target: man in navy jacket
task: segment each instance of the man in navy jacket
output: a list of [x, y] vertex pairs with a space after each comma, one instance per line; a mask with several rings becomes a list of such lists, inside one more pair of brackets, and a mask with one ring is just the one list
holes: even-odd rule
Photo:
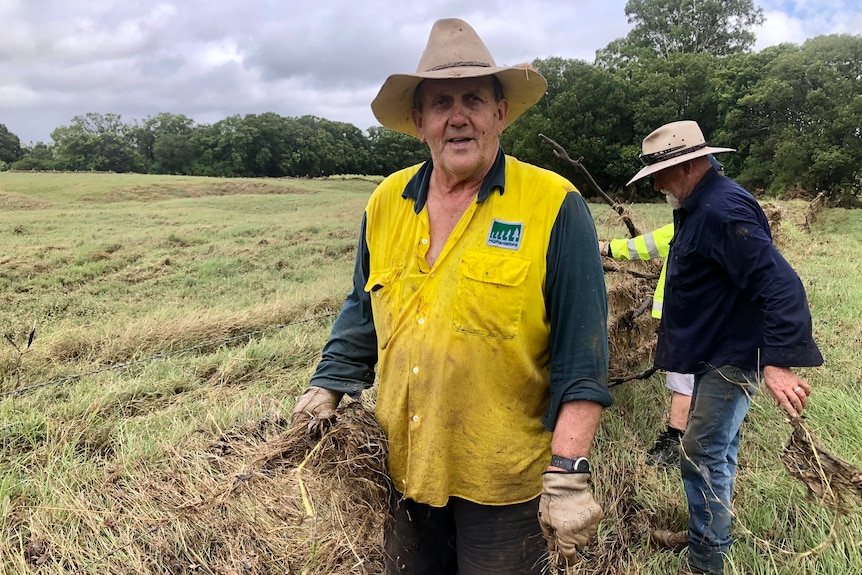
[[678, 121], [660, 127], [644, 139], [641, 159], [645, 166], [629, 183], [652, 174], [655, 189], [665, 194], [674, 211], [675, 233], [667, 260], [665, 300], [654, 366], [670, 371], [695, 374], [695, 384], [689, 420], [681, 445], [681, 471], [689, 508], [689, 530], [678, 533], [656, 531], [652, 538], [661, 545], [676, 548], [689, 545], [689, 567], [695, 573], [724, 574], [724, 558], [731, 545], [731, 498], [736, 471], [741, 424], [762, 381], [775, 401], [793, 418], [802, 413], [812, 388], [790, 368], [822, 365], [822, 357], [812, 335], [812, 322], [802, 281], [773, 244], [768, 221], [756, 199], [736, 182], [716, 172], [707, 155], [734, 150], [708, 146], [696, 121]]

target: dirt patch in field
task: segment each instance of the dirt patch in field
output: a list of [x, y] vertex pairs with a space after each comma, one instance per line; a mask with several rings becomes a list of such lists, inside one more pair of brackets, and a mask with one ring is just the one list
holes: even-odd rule
[[34, 198], [20, 194], [11, 193], [0, 191], [0, 210], [5, 211], [18, 211], [42, 209], [46, 209], [52, 206], [50, 202]]
[[82, 201], [88, 202], [109, 203], [134, 201], [145, 202], [184, 198], [195, 198], [215, 196], [240, 195], [291, 194], [308, 194], [313, 192], [302, 188], [265, 181], [236, 180], [238, 181], [215, 181], [211, 183], [201, 184], [197, 183], [186, 185], [179, 184], [171, 185], [156, 184], [117, 189], [102, 193], [97, 196], [82, 196]]

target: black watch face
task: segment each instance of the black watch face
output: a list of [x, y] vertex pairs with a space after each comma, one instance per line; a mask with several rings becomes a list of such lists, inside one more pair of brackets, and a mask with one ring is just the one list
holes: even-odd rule
[[582, 472], [586, 473], [590, 472], [590, 466], [589, 461], [585, 458], [582, 457], [575, 460], [573, 466], [573, 472]]

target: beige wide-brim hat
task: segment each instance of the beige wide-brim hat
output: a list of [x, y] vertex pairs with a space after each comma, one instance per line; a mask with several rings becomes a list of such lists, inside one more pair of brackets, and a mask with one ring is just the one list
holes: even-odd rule
[[416, 87], [423, 79], [456, 79], [496, 75], [502, 85], [503, 93], [509, 104], [505, 128], [539, 100], [547, 91], [547, 82], [533, 67], [527, 64], [505, 67], [498, 67], [488, 49], [472, 27], [461, 19], [442, 19], [435, 22], [415, 74], [394, 74], [387, 78], [371, 105], [374, 115], [382, 125], [392, 130], [418, 137], [411, 115]]
[[701, 156], [718, 153], [735, 151], [735, 149], [714, 147], [708, 145], [699, 126], [695, 121], [686, 120], [665, 124], [651, 133], [642, 142], [642, 153], [639, 157], [645, 166], [625, 185], [629, 185], [642, 178], [667, 168]]

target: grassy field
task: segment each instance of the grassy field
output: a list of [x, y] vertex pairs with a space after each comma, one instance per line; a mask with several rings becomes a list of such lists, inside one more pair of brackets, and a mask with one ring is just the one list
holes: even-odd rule
[[[303, 521], [291, 469], [271, 467], [247, 481], [262, 452], [284, 432], [292, 405], [307, 383], [350, 282], [358, 224], [373, 183], [360, 179], [316, 180], [235, 180], [131, 175], [0, 173], [0, 375], [0, 573], [321, 573], [322, 557], [338, 537], [313, 521]], [[862, 574], [862, 517], [859, 493], [836, 509], [821, 505], [783, 466], [779, 457], [791, 430], [766, 395], [757, 397], [744, 427], [734, 509], [737, 518], [730, 574]], [[806, 231], [803, 225], [807, 204], [798, 200], [771, 206], [782, 216], [774, 231], [779, 245], [808, 288], [817, 339], [827, 361], [823, 368], [802, 370], [815, 389], [806, 414], [809, 427], [830, 451], [862, 467], [862, 289], [858, 280], [862, 227], [858, 212], [825, 209]], [[572, 573], [675, 574], [685, 556], [656, 551], [642, 541], [649, 527], [685, 527], [685, 501], [678, 475], [643, 465], [641, 457], [665, 422], [669, 396], [659, 375], [614, 387], [616, 404], [605, 412], [594, 452], [596, 491], [609, 516], [600, 528], [598, 545], [615, 546], [611, 564], [583, 562]], [[643, 232], [670, 220], [669, 207], [658, 204], [630, 206]], [[591, 204], [601, 238], [624, 234], [624, 229], [605, 205]], [[338, 572], [375, 573], [376, 564], [353, 551]]]

